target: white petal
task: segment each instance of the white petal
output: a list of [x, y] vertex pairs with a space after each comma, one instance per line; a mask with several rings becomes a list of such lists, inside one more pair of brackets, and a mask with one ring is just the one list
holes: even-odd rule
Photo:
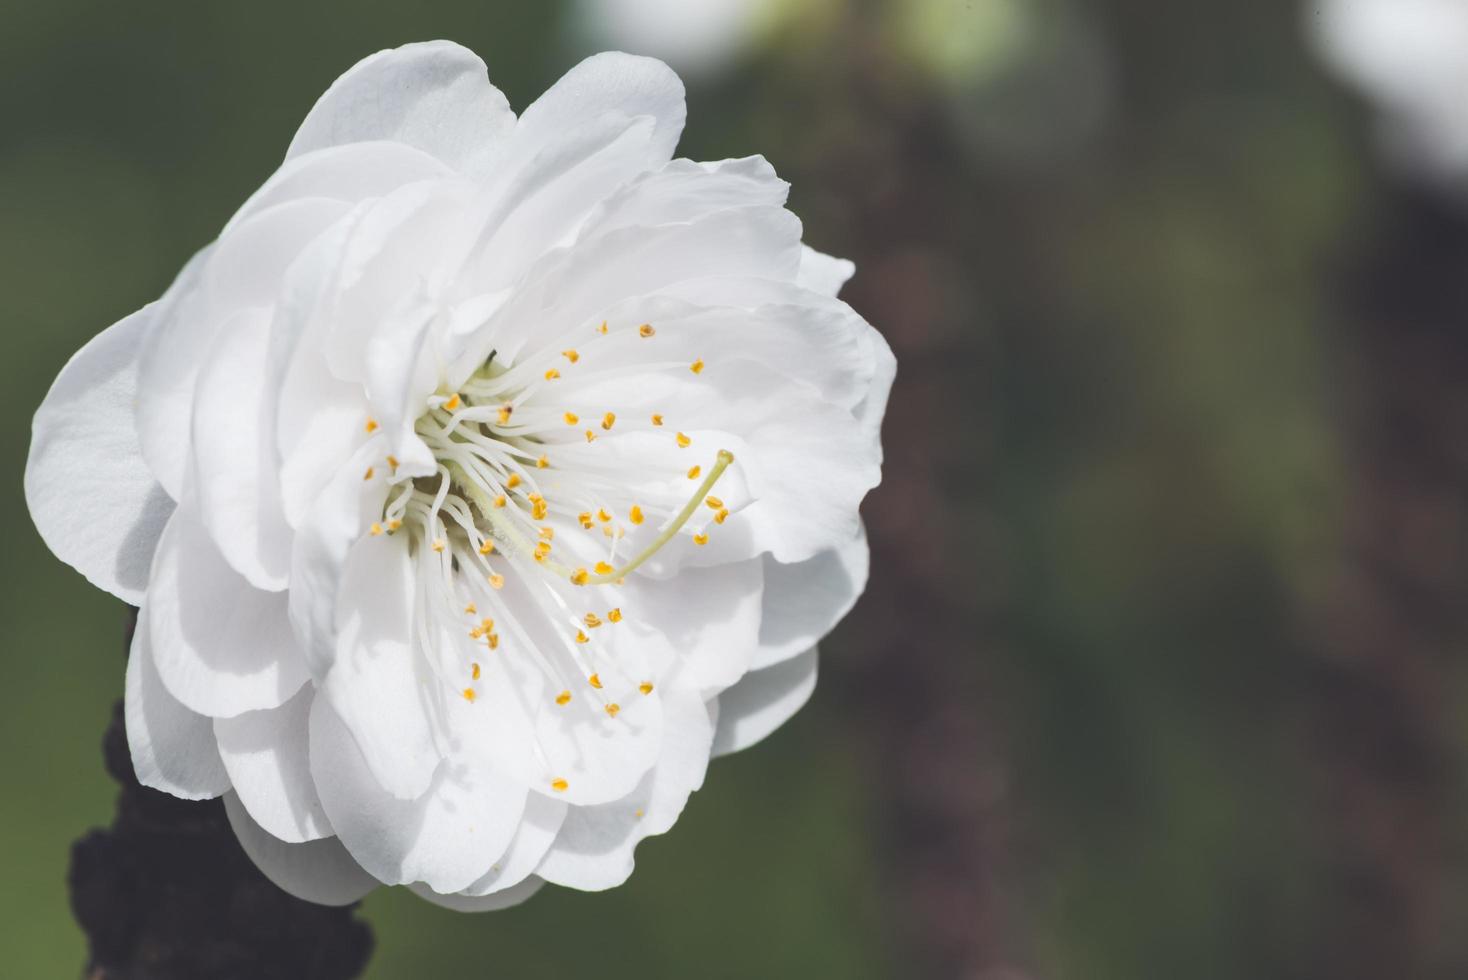
[[279, 291], [284, 272], [302, 248], [348, 210], [344, 202], [310, 197], [281, 204], [255, 214], [190, 262], [160, 303], [156, 323], [150, 331], [138, 365], [137, 431], [145, 457], [158, 480], [176, 500], [181, 493], [190, 452], [192, 403], [199, 370], [224, 321], [243, 307], [271, 304]]
[[758, 652], [751, 667], [758, 669], [786, 660], [810, 649], [848, 613], [865, 587], [868, 577], [870, 554], [865, 533], [864, 529], [847, 545], [826, 551], [805, 562], [783, 565], [767, 554], [764, 558], [764, 600]]
[[495, 911], [511, 907], [524, 902], [538, 892], [546, 882], [539, 877], [530, 877], [504, 890], [480, 896], [471, 896], [463, 894], [441, 894], [421, 885], [411, 885], [412, 892], [432, 903], [455, 911], [466, 912], [478, 912]]
[[418, 149], [399, 142], [377, 141], [326, 147], [288, 159], [236, 212], [222, 234], [228, 234], [241, 222], [254, 214], [281, 203], [303, 198], [318, 197], [353, 203], [384, 195], [407, 183], [447, 176], [454, 172], [441, 161]]
[[687, 117], [683, 85], [672, 70], [657, 60], [615, 52], [594, 55], [573, 68], [523, 112], [497, 164], [500, 173], [516, 171], [560, 135], [578, 129], [611, 112], [631, 117], [648, 115], [655, 120], [654, 130], [645, 152], [645, 171], [659, 167], [671, 159]]
[[518, 885], [533, 873], [556, 838], [569, 808], [566, 803], [535, 793], [527, 794], [525, 811], [519, 827], [506, 852], [491, 868], [489, 872], [459, 894], [467, 896], [483, 896], [499, 893]]
[[311, 778], [308, 759], [309, 716], [315, 690], [309, 684], [279, 708], [247, 712], [233, 718], [215, 720], [213, 727], [222, 760], [235, 791], [255, 822], [275, 837], [293, 844], [326, 837], [332, 833]]
[[290, 698], [308, 678], [288, 620], [286, 594], [256, 590], [226, 564], [195, 515], [187, 498], [162, 533], [144, 608], [159, 673], [170, 692], [191, 709], [215, 717], [231, 717], [245, 711], [276, 707]]
[[689, 674], [689, 683], [708, 696], [734, 684], [754, 663], [762, 632], [762, 593], [767, 594], [769, 586], [763, 581], [767, 567], [760, 558], [708, 567], [681, 570], [676, 583], [654, 580], [641, 576], [630, 576], [622, 589], [626, 597], [624, 612], [654, 625], [680, 653]]
[[343, 726], [351, 732], [375, 780], [387, 795], [410, 801], [427, 790], [441, 758], [434, 741], [427, 692], [435, 682], [424, 659], [415, 653], [413, 620], [415, 585], [406, 535], [363, 536], [351, 551], [344, 566], [338, 602], [338, 635], [335, 659], [319, 688]]
[[404, 45], [367, 56], [337, 79], [313, 107], [296, 134], [287, 153], [287, 159], [325, 147], [370, 140], [396, 141], [421, 149], [459, 171], [470, 174], [482, 170], [490, 156], [516, 123], [505, 97], [489, 81], [484, 63], [469, 50], [445, 40]]
[[855, 274], [855, 265], [849, 260], [832, 257], [803, 245], [800, 270], [796, 281], [799, 286], [835, 298], [843, 285]]
[[467, 887], [486, 873], [507, 848], [518, 827], [525, 804], [525, 788], [456, 759], [444, 760], [428, 790], [416, 800], [393, 799], [374, 780], [351, 733], [324, 699], [318, 698], [312, 709], [310, 748], [311, 768], [325, 809], [343, 844], [368, 871], [387, 884], [406, 884], [421, 881], [440, 893], [451, 893]]
[[258, 826], [235, 795], [229, 792], [224, 798], [226, 813], [233, 829], [245, 852], [266, 877], [283, 890], [298, 898], [323, 905], [338, 906], [350, 904], [363, 898], [380, 883], [360, 867], [336, 838], [327, 838], [301, 843], [286, 843], [275, 838]]
[[184, 799], [205, 799], [217, 797], [229, 789], [230, 779], [219, 756], [210, 719], [188, 709], [169, 694], [158, 675], [154, 664], [145, 617], [138, 617], [127, 666], [125, 688], [125, 729], [135, 772], [141, 784]]
[[644, 176], [607, 198], [588, 221], [585, 236], [598, 235], [619, 227], [646, 226], [688, 222], [720, 210], [750, 206], [784, 206], [790, 186], [778, 177], [773, 168], [762, 156], [705, 163], [681, 159], [671, 161], [659, 170]]
[[256, 588], [274, 591], [283, 590], [288, 580], [291, 534], [280, 503], [278, 460], [274, 451], [274, 414], [270, 394], [263, 385], [272, 319], [266, 309], [254, 308], [242, 312], [225, 323], [200, 372], [193, 408], [194, 487], [200, 518], [228, 563]]
[[694, 689], [674, 681], [664, 698], [665, 735], [658, 764], [627, 797], [612, 803], [570, 809], [556, 841], [535, 873], [553, 883], [584, 890], [603, 890], [623, 883], [633, 870], [633, 850], [643, 838], [664, 833], [672, 827], [692, 792], [701, 786], [708, 765], [714, 730], [705, 704]]
[[813, 648], [803, 654], [762, 670], [754, 671], [719, 696], [719, 717], [712, 753], [717, 756], [745, 749], [762, 740], [792, 716], [806, 703], [814, 689], [817, 676], [817, 651]]
[[174, 505], [143, 461], [134, 424], [133, 403], [137, 380], [137, 357], [156, 303], [117, 322], [78, 351], [61, 371], [36, 414], [24, 481], [26, 499], [33, 521], [49, 548], [95, 585], [136, 606], [142, 601], [157, 542]]

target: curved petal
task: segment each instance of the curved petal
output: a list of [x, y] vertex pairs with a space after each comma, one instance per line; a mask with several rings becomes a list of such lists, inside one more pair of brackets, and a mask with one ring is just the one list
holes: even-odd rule
[[855, 265], [850, 260], [835, 258], [803, 245], [801, 265], [796, 281], [799, 286], [830, 297], [837, 296], [841, 288], [855, 274]]
[[143, 460], [134, 424], [133, 403], [137, 385], [137, 358], [156, 303], [117, 322], [78, 351], [61, 371], [36, 414], [24, 479], [25, 496], [32, 518], [49, 549], [94, 584], [133, 605], [141, 604], [158, 540], [174, 506]]
[[764, 599], [758, 651], [751, 666], [760, 669], [791, 658], [812, 648], [848, 613], [866, 586], [869, 570], [870, 552], [864, 528], [849, 544], [820, 553], [807, 561], [783, 565], [768, 555], [764, 556]]
[[421, 149], [461, 172], [475, 174], [483, 171], [491, 154], [515, 125], [515, 117], [502, 93], [490, 83], [483, 60], [465, 48], [446, 40], [408, 44], [369, 55], [338, 78], [313, 106], [289, 146], [287, 160], [322, 148], [363, 141], [394, 141]]
[[416, 654], [413, 617], [415, 586], [406, 535], [377, 537], [365, 536], [354, 546], [344, 566], [337, 615], [339, 629], [335, 659], [321, 684], [321, 695], [334, 709], [333, 717], [351, 733], [372, 776], [386, 794], [401, 800], [413, 800], [427, 789], [441, 760], [433, 738], [428, 692], [433, 682], [424, 659]]
[[213, 729], [224, 765], [236, 793], [256, 823], [273, 836], [288, 843], [300, 843], [333, 835], [311, 778], [307, 752], [310, 708], [315, 692], [309, 684], [279, 708], [247, 712], [233, 718], [214, 720]]
[[667, 832], [673, 825], [692, 792], [701, 787], [709, 760], [714, 731], [708, 709], [695, 689], [675, 682], [664, 698], [665, 734], [658, 764], [627, 797], [612, 803], [571, 809], [554, 844], [535, 873], [553, 883], [584, 890], [603, 890], [623, 883], [633, 870], [633, 850], [643, 838]]
[[243, 308], [274, 303], [285, 272], [300, 250], [349, 209], [344, 202], [321, 198], [304, 198], [283, 203], [254, 214], [190, 262], [160, 303], [159, 314], [140, 355], [136, 426], [144, 455], [158, 480], [176, 500], [181, 495], [191, 447], [191, 412], [198, 375], [206, 354], [226, 320]]
[[303, 900], [330, 906], [348, 905], [363, 898], [379, 884], [351, 856], [336, 838], [327, 838], [301, 843], [286, 843], [275, 838], [257, 825], [234, 793], [224, 796], [227, 817], [244, 851], [264, 875], [284, 891]]
[[371, 774], [352, 734], [324, 699], [317, 698], [311, 712], [310, 766], [326, 811], [343, 844], [364, 868], [387, 884], [406, 884], [421, 881], [440, 893], [456, 892], [474, 883], [505, 852], [518, 827], [527, 796], [524, 787], [454, 759], [444, 760], [428, 790], [416, 800], [398, 800], [382, 790]]
[[482, 896], [471, 896], [463, 894], [441, 894], [421, 885], [410, 886], [413, 893], [436, 905], [458, 912], [478, 912], [495, 911], [521, 904], [539, 891], [546, 883], [542, 878], [530, 877], [509, 888]]
[[520, 884], [533, 873], [556, 838], [569, 808], [567, 804], [536, 793], [527, 794], [525, 811], [516, 833], [504, 855], [493, 865], [488, 873], [458, 894], [465, 896], [485, 896], [502, 892]]
[[631, 183], [606, 199], [587, 223], [585, 234], [589, 237], [621, 227], [658, 225], [689, 222], [716, 211], [745, 206], [785, 206], [790, 184], [778, 178], [774, 169], [761, 155], [708, 163], [677, 159]]
[[154, 664], [146, 619], [140, 616], [134, 632], [126, 674], [124, 706], [125, 729], [136, 776], [141, 784], [183, 799], [207, 799], [219, 796], [230, 788], [230, 779], [221, 760], [209, 718], [192, 711], [176, 700], [164, 687]]
[[574, 67], [523, 112], [496, 165], [499, 173], [515, 172], [560, 135], [585, 126], [608, 113], [617, 113], [628, 117], [651, 116], [655, 122], [642, 169], [650, 171], [670, 161], [686, 120], [685, 90], [680, 80], [668, 66], [654, 59], [615, 52], [595, 54]]
[[252, 710], [283, 705], [306, 681], [308, 676], [287, 615], [287, 596], [254, 589], [225, 562], [186, 501], [174, 515], [162, 535], [142, 616], [147, 620], [159, 673], [170, 692], [191, 709], [215, 717], [229, 717]]
[[241, 312], [224, 325], [200, 372], [193, 406], [194, 494], [200, 518], [226, 561], [256, 589], [280, 591], [288, 582], [291, 536], [281, 505], [279, 471], [272, 441], [274, 420], [269, 395], [262, 384], [270, 338], [271, 319], [267, 309], [253, 308]]
[[803, 654], [762, 670], [754, 671], [719, 696], [719, 716], [712, 752], [715, 757], [748, 748], [765, 738], [792, 716], [806, 703], [814, 689], [817, 677], [817, 651], [813, 648]]

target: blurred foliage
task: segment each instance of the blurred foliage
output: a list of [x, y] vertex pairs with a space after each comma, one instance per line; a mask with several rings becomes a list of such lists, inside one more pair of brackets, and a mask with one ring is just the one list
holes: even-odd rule
[[[873, 614], [858, 613], [825, 647], [823, 686], [811, 708], [763, 747], [716, 764], [672, 835], [644, 844], [632, 882], [604, 896], [549, 890], [524, 907], [485, 917], [454, 916], [394, 891], [365, 904], [380, 943], [370, 976], [903, 976], [893, 922], [924, 906], [894, 883], [912, 844], [893, 830], [901, 770], [949, 780], [873, 746], [889, 671], [961, 662], [983, 688], [981, 737], [1006, 760], [998, 804], [1015, 828], [996, 849], [1008, 954], [1040, 976], [1087, 978], [1309, 976], [1321, 857], [1307, 741], [1308, 623], [1340, 559], [1345, 480], [1337, 416], [1343, 336], [1328, 321], [1326, 262], [1349, 246], [1374, 193], [1360, 120], [1309, 64], [1293, 5], [1131, 0], [812, 0], [788, 3], [725, 73], [695, 78], [683, 154], [708, 159], [764, 152], [789, 179], [811, 243], [859, 261], [851, 298], [890, 338], [902, 365], [889, 428], [889, 482], [867, 506], [879, 552], [927, 569], [962, 619], [960, 637], [915, 613], [888, 645]], [[19, 479], [31, 412], [64, 359], [100, 328], [151, 299], [271, 170], [315, 95], [362, 54], [409, 40], [448, 36], [480, 52], [514, 106], [522, 107], [588, 49], [560, 3], [464, 1], [234, 4], [0, 0], [0, 292], [2, 448], [17, 464], [0, 491], [13, 520], [0, 566], [0, 609], [13, 632], [0, 686], [0, 736], [8, 747], [0, 822], [12, 854], [0, 900], [0, 938], [13, 976], [69, 976], [84, 959], [61, 876], [69, 842], [111, 810], [96, 746], [122, 681], [122, 608], [48, 556], [26, 520]], [[873, 590], [897, 586], [879, 567]]]

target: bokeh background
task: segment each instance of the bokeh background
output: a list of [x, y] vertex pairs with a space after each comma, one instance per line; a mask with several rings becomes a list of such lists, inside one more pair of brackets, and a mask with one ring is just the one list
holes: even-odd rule
[[368, 977], [552, 977], [1393, 978], [1468, 976], [1468, 211], [1450, 176], [1381, 149], [1379, 118], [1311, 49], [1323, 6], [1205, 0], [433, 0], [207, 3], [0, 0], [0, 449], [12, 465], [1, 484], [0, 619], [9, 631], [0, 668], [0, 940], [6, 977], [75, 977], [86, 951], [69, 914], [64, 876], [70, 841], [110, 819], [116, 788], [100, 768], [99, 741], [122, 685], [124, 609], [49, 556], [28, 522], [20, 487], [31, 413], [68, 354], [110, 322], [150, 300], [273, 168], [314, 97], [361, 55], [406, 41], [446, 36], [476, 49], [517, 108], [585, 54], [607, 46], [664, 55], [686, 76], [691, 111], [681, 153], [702, 160], [763, 152], [789, 181], [810, 243], [859, 263], [846, 297], [885, 333], [901, 364], [888, 421], [886, 481], [865, 506], [876, 558], [869, 595], [824, 647], [821, 684], [810, 707], [759, 748], [718, 762], [672, 834], [643, 844], [631, 883], [603, 896], [549, 889], [526, 906], [489, 916], [459, 916], [391, 891], [364, 904], [379, 943]]

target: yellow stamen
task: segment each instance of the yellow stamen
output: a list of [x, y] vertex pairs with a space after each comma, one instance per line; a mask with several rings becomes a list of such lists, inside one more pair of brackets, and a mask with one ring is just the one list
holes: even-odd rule
[[658, 413], [654, 413], [651, 417], [651, 421], [654, 426], [662, 426], [664, 423], [662, 414]]
[[536, 561], [544, 561], [551, 551], [551, 546], [549, 542], [541, 541], [535, 546], [533, 554]]
[[471, 688], [467, 688], [463, 690], [462, 695], [466, 701], [473, 703], [477, 695], [475, 691]]
[[549, 467], [548, 454], [541, 454], [536, 461], [537, 468], [544, 469]]
[[497, 649], [499, 645], [500, 639], [497, 634], [491, 633], [486, 636], [487, 642], [490, 649], [493, 650]]
[[622, 621], [623, 615], [620, 608], [613, 608], [608, 613], [607, 617], [610, 622], [614, 623], [618, 623]]
[[389, 533], [397, 531], [401, 526], [402, 522], [398, 519], [393, 519], [388, 522], [387, 528]]
[[513, 410], [513, 406], [508, 404], [500, 407], [498, 414], [498, 424], [503, 426], [509, 423]]
[[455, 393], [444, 403], [443, 407], [448, 410], [451, 411], [457, 410], [461, 404], [461, 399], [459, 394]]
[[589, 577], [586, 568], [578, 568], [570, 575], [570, 581], [575, 585], [584, 585]]
[[691, 443], [691, 438], [681, 431], [676, 434], [676, 439], [677, 445], [681, 448], [688, 448]]
[[604, 416], [601, 424], [603, 429], [608, 431], [612, 428], [616, 418], [615, 414], [611, 412], [607, 412]]
[[373, 467], [368, 467], [363, 477], [364, 481], [370, 481], [373, 477], [375, 472]]
[[563, 690], [555, 699], [556, 704], [562, 706], [570, 702], [572, 696], [569, 690]]
[[589, 642], [589, 638], [583, 631], [578, 629], [575, 639], [576, 643], [584, 644]]
[[589, 684], [595, 689], [599, 690], [603, 688], [603, 684], [597, 673], [592, 673], [588, 678]]
[[491, 587], [496, 590], [502, 589], [504, 584], [504, 577], [500, 574], [492, 574], [488, 576], [488, 581]]
[[578, 521], [584, 529], [590, 529], [593, 525], [592, 514], [589, 512], [581, 512], [578, 516]]
[[486, 539], [478, 550], [480, 555], [490, 555], [494, 550], [494, 542], [490, 539]]
[[705, 498], [705, 504], [711, 509], [716, 510], [723, 509], [725, 505], [721, 499], [712, 495]]
[[511, 473], [506, 482], [506, 487], [509, 489], [513, 489], [519, 486], [522, 482], [521, 476], [517, 473]]
[[597, 332], [602, 335], [605, 335], [608, 331], [608, 325], [607, 321], [603, 321], [597, 329]]
[[585, 432], [585, 439], [588, 444], [594, 441], [596, 437], [595, 433], [592, 430], [588, 429]]
[[586, 613], [583, 620], [588, 628], [598, 628], [602, 623], [599, 617], [597, 617], [595, 613]]
[[698, 533], [693, 536], [693, 540], [696, 545], [702, 546], [707, 544], [709, 539], [708, 535], [705, 533]]
[[552, 368], [545, 372], [544, 377], [546, 381], [550, 381], [558, 379], [560, 376], [560, 372], [556, 369]]
[[370, 417], [366, 419], [365, 427], [365, 431], [370, 434], [378, 429], [379, 425], [375, 419]]
[[507, 497], [503, 494], [498, 494], [493, 500], [493, 506], [496, 508], [504, 508], [507, 503]]
[[639, 335], [643, 338], [651, 338], [655, 333], [654, 328], [649, 324], [645, 323], [638, 328]]
[[547, 526], [543, 526], [537, 529], [540, 536], [548, 541], [554, 539], [554, 528]]
[[691, 373], [700, 374], [704, 369], [705, 365], [703, 359], [696, 359], [690, 366]]
[[599, 509], [597, 515], [598, 519], [603, 523], [607, 523], [612, 519], [610, 514], [604, 509]]
[[465, 614], [472, 615], [477, 614], [477, 607], [475, 603], [471, 602], [466, 605], [464, 610]]
[[479, 679], [481, 675], [481, 668], [479, 663], [475, 662], [471, 664], [471, 678], [475, 680]]
[[400, 464], [397, 458], [393, 455], [389, 455], [385, 458], [391, 470], [395, 474]]
[[562, 356], [566, 357], [570, 363], [575, 364], [579, 359], [579, 353], [573, 349], [569, 349], [561, 352]]
[[689, 469], [687, 473], [687, 478], [691, 480], [697, 478], [701, 472], [701, 466], [695, 465]]
[[644, 520], [644, 516], [640, 506], [634, 504], [629, 511], [629, 520], [635, 525], [640, 525]]
[[730, 510], [726, 509], [720, 509], [714, 516], [715, 523], [721, 525], [727, 520], [730, 515]]
[[604, 561], [599, 561], [594, 565], [595, 572], [599, 575], [603, 575], [610, 574], [613, 570], [613, 566]]
[[443, 539], [440, 538], [434, 539], [431, 545], [433, 551], [440, 553], [445, 550], [445, 543]]
[[569, 783], [563, 778], [557, 778], [551, 781], [551, 785], [552, 789], [557, 792], [565, 792], [569, 787]]
[[566, 424], [574, 426], [579, 423], [579, 417], [575, 414], [571, 412], [566, 412], [563, 417]]
[[373, 523], [370, 527], [370, 534], [374, 536], [382, 535], [383, 531], [383, 526], [379, 523]]
[[605, 710], [610, 717], [615, 718], [621, 709], [619, 705], [614, 702], [606, 705]]
[[640, 693], [644, 695], [650, 695], [654, 689], [654, 686], [652, 682], [644, 681], [639, 686]]

